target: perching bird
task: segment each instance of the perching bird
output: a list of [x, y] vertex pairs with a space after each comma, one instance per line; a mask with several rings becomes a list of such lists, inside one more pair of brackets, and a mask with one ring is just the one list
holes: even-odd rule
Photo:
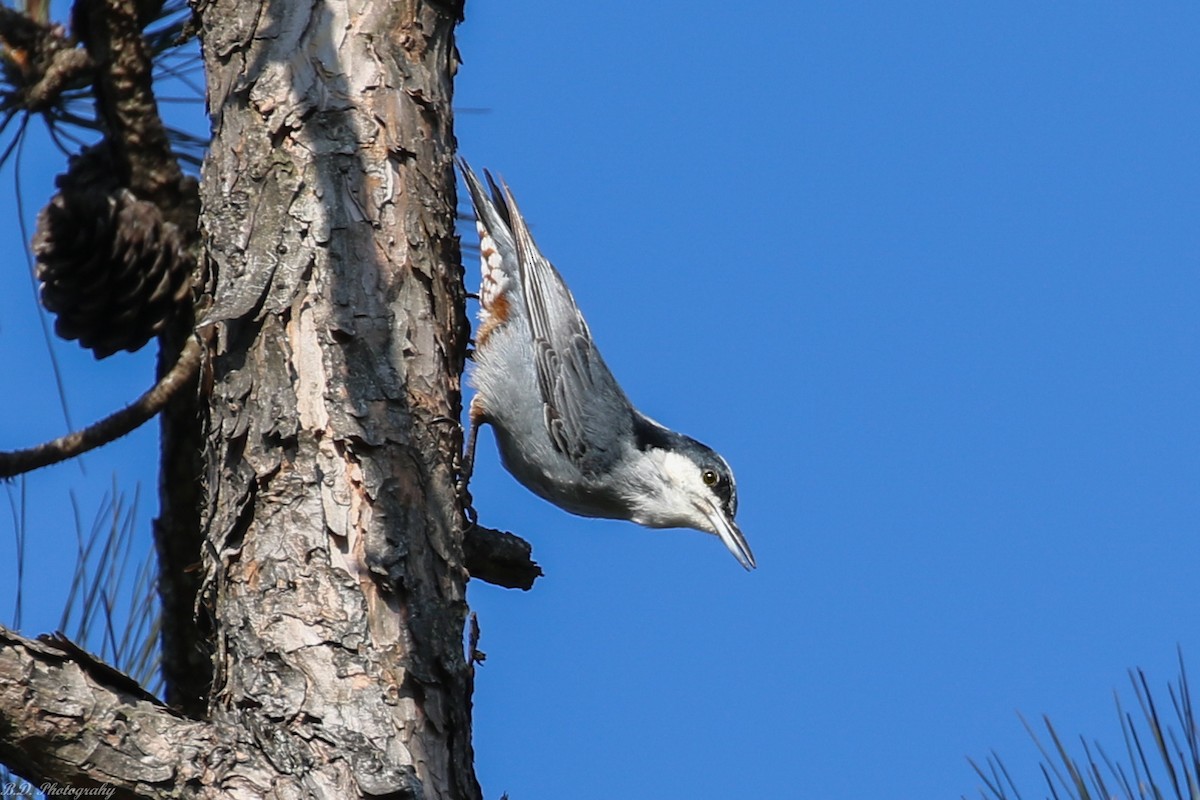
[[734, 519], [737, 507], [736, 485], [728, 464], [718, 453], [694, 439], [661, 426], [635, 409], [603, 360], [570, 291], [555, 268], [539, 251], [507, 185], [502, 191], [489, 174], [490, 197], [464, 159], [459, 161], [476, 213], [481, 255], [480, 326], [476, 335], [473, 378], [476, 393], [469, 407], [470, 428], [461, 479], [469, 481], [479, 426], [489, 422], [494, 429], [503, 465], [519, 482], [547, 501], [577, 515], [628, 520], [653, 528], [686, 527], [717, 535], [747, 571], [755, 567], [754, 556]]

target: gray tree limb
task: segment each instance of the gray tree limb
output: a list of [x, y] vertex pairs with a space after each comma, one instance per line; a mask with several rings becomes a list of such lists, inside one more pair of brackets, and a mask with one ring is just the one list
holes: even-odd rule
[[276, 772], [251, 741], [223, 740], [218, 727], [181, 717], [148, 696], [129, 678], [99, 662], [63, 640], [50, 637], [32, 641], [0, 626], [0, 759], [38, 787], [48, 783], [65, 788], [111, 787], [116, 798], [173, 797], [258, 797], [265, 779]]
[[169, 371], [133, 403], [87, 427], [28, 449], [0, 452], [0, 479], [8, 478], [74, 457], [128, 434], [157, 414], [173, 397], [195, 377], [200, 363], [202, 350], [198, 341], [193, 338], [188, 341], [178, 359]]

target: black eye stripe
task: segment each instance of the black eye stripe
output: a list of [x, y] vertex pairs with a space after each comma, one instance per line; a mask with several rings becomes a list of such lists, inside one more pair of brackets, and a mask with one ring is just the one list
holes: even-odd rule
[[[701, 475], [704, 482], [722, 502], [727, 508], [733, 505], [734, 490], [731, 477], [723, 470], [712, 467], [707, 467], [702, 469]], [[711, 481], [707, 480], [711, 476], [715, 478]]]

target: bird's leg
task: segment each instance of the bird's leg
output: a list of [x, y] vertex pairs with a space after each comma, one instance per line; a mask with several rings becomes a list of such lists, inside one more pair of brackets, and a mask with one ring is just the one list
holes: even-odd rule
[[463, 455], [459, 464], [457, 489], [460, 502], [469, 525], [473, 527], [477, 521], [477, 514], [473, 506], [473, 499], [469, 491], [469, 482], [473, 472], [475, 452], [479, 427], [482, 422], [482, 415], [475, 398], [472, 401], [469, 412], [470, 425], [466, 438]]
[[[466, 529], [473, 528], [477, 521], [477, 514], [474, 509], [471, 496], [467, 488], [473, 464], [475, 441], [477, 437], [477, 422], [473, 419], [470, 430], [465, 454], [461, 455], [455, 454], [452, 465], [456, 478], [455, 488], [457, 497], [465, 518], [468, 524]], [[452, 425], [462, 430], [461, 424], [458, 420], [445, 416], [438, 416], [431, 421], [436, 424], [447, 424]]]

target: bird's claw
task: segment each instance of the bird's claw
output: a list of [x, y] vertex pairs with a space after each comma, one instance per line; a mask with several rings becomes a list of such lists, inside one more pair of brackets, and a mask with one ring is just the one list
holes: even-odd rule
[[[456, 453], [453, 458], [451, 466], [457, 478], [455, 485], [456, 495], [466, 523], [464, 530], [469, 530], [477, 525], [478, 515], [473, 506], [473, 499], [468, 489], [468, 485], [470, 477], [470, 467], [464, 468], [464, 459], [462, 453]], [[438, 416], [431, 421], [435, 424], [449, 424], [461, 428], [461, 424], [458, 420], [445, 416]]]

